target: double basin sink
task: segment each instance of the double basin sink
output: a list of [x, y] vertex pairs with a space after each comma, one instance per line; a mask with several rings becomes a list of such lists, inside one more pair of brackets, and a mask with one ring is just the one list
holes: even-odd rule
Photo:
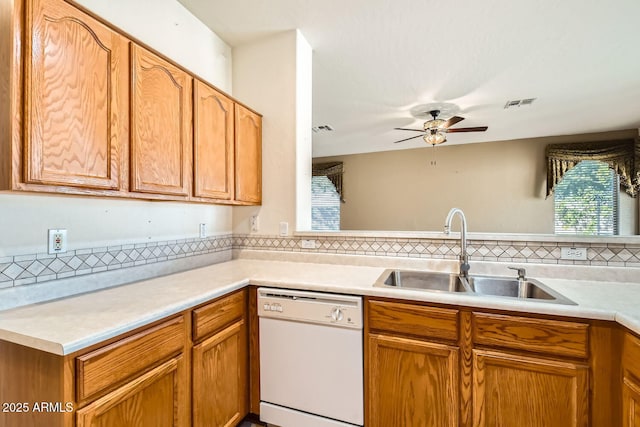
[[386, 270], [376, 284], [378, 286], [405, 289], [459, 293], [471, 295], [514, 298], [525, 300], [563, 304], [576, 305], [573, 301], [556, 292], [535, 279], [520, 279], [496, 276], [470, 275], [466, 277], [455, 274], [422, 271], [402, 270]]

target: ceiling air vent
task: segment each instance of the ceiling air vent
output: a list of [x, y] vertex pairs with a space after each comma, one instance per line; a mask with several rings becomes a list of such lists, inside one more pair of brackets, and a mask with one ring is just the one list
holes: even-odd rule
[[316, 126], [312, 127], [312, 129], [314, 133], [329, 132], [333, 131], [335, 129], [330, 125], [319, 125], [321, 126]]
[[529, 99], [511, 100], [507, 101], [504, 107], [504, 109], [506, 109], [514, 107], [526, 106], [530, 105], [534, 102], [536, 98], [527, 98]]

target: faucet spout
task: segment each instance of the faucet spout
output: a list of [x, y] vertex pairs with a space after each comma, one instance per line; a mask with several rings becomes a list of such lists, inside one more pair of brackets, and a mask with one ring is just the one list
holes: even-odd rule
[[468, 262], [467, 243], [467, 227], [466, 218], [462, 210], [458, 208], [452, 208], [447, 215], [445, 222], [444, 233], [448, 235], [451, 229], [451, 224], [454, 216], [457, 215], [460, 217], [461, 227], [461, 236], [460, 243], [461, 247], [460, 254], [460, 275], [464, 277], [468, 277], [468, 273], [470, 266]]

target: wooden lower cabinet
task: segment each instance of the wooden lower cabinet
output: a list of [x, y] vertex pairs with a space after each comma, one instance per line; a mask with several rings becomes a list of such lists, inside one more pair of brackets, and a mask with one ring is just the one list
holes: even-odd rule
[[108, 394], [77, 411], [76, 427], [101, 427], [124, 426], [149, 427], [186, 427], [186, 423], [184, 399], [184, 357], [180, 355], [147, 372]]
[[[589, 346], [591, 342], [605, 344], [604, 340], [593, 335], [593, 329], [602, 332], [603, 325], [583, 321], [474, 311], [458, 307], [431, 307], [426, 303], [369, 298], [366, 303], [365, 320], [365, 394], [367, 427], [401, 427], [408, 426], [434, 427], [451, 426], [478, 427], [614, 427], [619, 425], [616, 407], [607, 407], [604, 411], [610, 411], [609, 422], [603, 424], [606, 414], [593, 417], [592, 408], [604, 409], [602, 395], [618, 393], [610, 386], [621, 380], [603, 381], [601, 373], [620, 372], [613, 357], [603, 355], [617, 348], [601, 351]], [[638, 389], [628, 387], [628, 417], [638, 410]]]
[[369, 390], [367, 401], [369, 418], [368, 427], [413, 426], [453, 427], [458, 425], [458, 355], [459, 351], [457, 347], [414, 339], [377, 334], [369, 334], [368, 372]]
[[640, 427], [640, 383], [629, 377], [625, 376], [623, 380], [622, 399], [623, 397], [623, 418], [622, 423], [623, 427]]
[[188, 310], [132, 332], [69, 355], [62, 356], [0, 340], [0, 404], [0, 427], [187, 427], [191, 426], [230, 427], [240, 424], [248, 412], [249, 385], [248, 340], [246, 313], [247, 291], [241, 290], [196, 308]]
[[238, 425], [249, 412], [249, 350], [246, 306], [247, 302], [247, 290], [241, 290], [213, 301], [192, 311], [192, 335], [195, 343], [192, 352], [192, 425], [198, 427], [230, 427]]
[[640, 427], [640, 339], [630, 333], [625, 333], [623, 344], [622, 365], [623, 370], [622, 387], [622, 427]]
[[217, 334], [193, 347], [193, 426], [235, 426], [248, 414], [248, 365], [247, 330], [244, 320], [240, 320]]
[[584, 364], [521, 356], [502, 352], [473, 350], [473, 425], [477, 427], [485, 426], [552, 427], [576, 427], [589, 425], [589, 399], [588, 366]]

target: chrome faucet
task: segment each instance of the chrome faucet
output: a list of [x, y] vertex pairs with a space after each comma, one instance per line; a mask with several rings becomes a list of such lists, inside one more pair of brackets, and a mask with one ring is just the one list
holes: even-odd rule
[[466, 278], [468, 277], [468, 272], [470, 268], [468, 261], [467, 245], [467, 241], [466, 237], [467, 229], [466, 219], [464, 214], [462, 210], [458, 208], [452, 208], [449, 212], [446, 219], [445, 223], [444, 232], [446, 235], [450, 235], [451, 223], [453, 218], [457, 213], [460, 217], [461, 225], [461, 238], [460, 265], [460, 275]]

